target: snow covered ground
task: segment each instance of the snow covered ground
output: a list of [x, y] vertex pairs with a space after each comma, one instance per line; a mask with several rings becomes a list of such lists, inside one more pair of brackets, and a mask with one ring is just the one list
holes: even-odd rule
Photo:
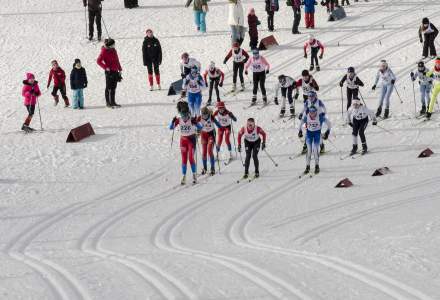
[[[431, 123], [414, 119], [412, 85], [408, 75], [422, 53], [416, 30], [423, 17], [428, 16], [435, 25], [440, 24], [440, 2], [432, 0], [373, 0], [356, 3], [347, 9], [348, 18], [328, 24], [323, 8], [319, 7], [315, 34], [327, 47], [321, 71], [315, 76], [322, 89], [319, 94], [328, 107], [330, 119], [335, 127], [321, 162], [322, 173], [312, 178], [297, 179], [305, 165], [303, 157], [290, 160], [301, 148], [293, 122], [284, 123], [277, 118], [279, 107], [271, 105], [263, 110], [242, 108], [250, 102], [250, 91], [223, 100], [239, 118], [236, 129], [251, 115], [268, 133], [268, 150], [278, 162], [278, 168], [261, 152], [261, 178], [251, 183], [234, 183], [244, 173], [239, 160], [223, 167], [220, 175], [203, 180], [196, 186], [180, 187], [180, 155], [176, 140], [170, 152], [170, 131], [165, 127], [175, 113], [173, 97], [166, 97], [166, 90], [148, 93], [141, 57], [141, 47], [145, 29], [152, 28], [161, 41], [164, 52], [162, 75], [164, 88], [177, 77], [180, 53], [186, 51], [200, 59], [205, 68], [211, 59], [220, 65], [229, 45], [226, 0], [211, 0], [207, 36], [194, 33], [191, 9], [183, 9], [183, 1], [163, 0], [141, 0], [139, 10], [122, 9], [122, 1], [110, 0], [104, 2], [104, 20], [117, 46], [123, 69], [123, 80], [117, 91], [117, 101], [124, 106], [116, 111], [104, 108], [104, 75], [95, 62], [101, 46], [85, 42], [84, 12], [80, 1], [57, 1], [3, 0], [0, 15], [0, 68], [2, 72], [0, 122], [0, 299], [440, 299], [440, 197], [439, 156], [418, 160], [417, 155], [428, 146], [435, 152], [440, 152], [438, 118], [435, 114]], [[385, 129], [369, 127], [367, 137], [371, 154], [355, 159], [339, 160], [351, 147], [351, 131], [342, 125], [339, 81], [348, 66], [353, 65], [366, 85], [362, 92], [369, 106], [375, 109], [377, 93], [370, 90], [379, 60], [386, 58], [398, 77], [397, 85], [404, 104], [393, 93], [390, 119], [379, 123]], [[27, 136], [18, 131], [26, 115], [20, 92], [25, 72], [34, 71], [41, 87], [45, 87], [51, 59], [57, 59], [68, 74], [76, 57], [81, 58], [89, 76], [84, 112], [53, 106], [49, 92], [40, 98], [44, 130]], [[290, 33], [292, 13], [281, 0], [281, 10], [275, 17], [276, 37], [281, 46], [264, 53], [272, 66], [268, 84], [271, 89], [280, 73], [297, 77], [307, 64], [302, 55], [302, 47], [309, 31], [301, 27], [302, 35], [295, 36]], [[76, 144], [65, 144], [70, 129], [88, 121], [92, 123], [97, 135]], [[246, 8], [254, 6], [263, 24], [259, 37], [267, 35], [263, 1], [244, 1]], [[335, 183], [348, 176], [355, 185], [348, 189], [334, 189]], [[388, 166], [393, 173], [380, 177], [371, 177], [374, 169]], [[227, 72], [225, 90], [230, 88], [231, 74]], [[32, 126], [40, 128], [37, 114]]]

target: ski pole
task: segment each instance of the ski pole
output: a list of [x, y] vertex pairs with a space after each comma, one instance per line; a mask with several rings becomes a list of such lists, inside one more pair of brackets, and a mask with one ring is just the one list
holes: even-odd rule
[[266, 154], [271, 161], [272, 161], [276, 168], [277, 166], [278, 168], [278, 163], [276, 163], [269, 153], [265, 150], [267, 149], [264, 149], [265, 154]]
[[37, 100], [37, 105], [39, 114], [40, 126], [41, 131], [43, 131], [43, 127], [42, 122], [41, 113], [38, 98]]
[[341, 86], [340, 91], [341, 89], [341, 114], [343, 120], [344, 103], [343, 105], [344, 102], [343, 97], [343, 89]]
[[234, 145], [236, 156], [236, 157], [238, 156], [237, 152], [237, 148], [236, 143], [234, 130], [232, 121], [231, 124], [231, 129], [233, 137]]
[[109, 38], [109, 33], [105, 22], [104, 18], [102, 14], [102, 7], [101, 10], [101, 17], [105, 30], [106, 30], [107, 38]]
[[395, 85], [393, 85], [394, 88], [400, 100], [400, 103], [403, 104], [403, 102], [402, 98], [401, 98], [399, 93]]
[[414, 81], [412, 82], [413, 92], [414, 107], [414, 111], [416, 118], [417, 116], [416, 101], [415, 90], [415, 86]]
[[395, 134], [395, 133], [377, 124], [375, 126], [390, 134], [396, 135]]
[[366, 103], [364, 99], [360, 90], [359, 88], [359, 94], [365, 106], [367, 107]]
[[171, 138], [170, 153], [171, 151], [173, 146], [174, 136], [175, 131], [175, 127], [173, 127], [173, 129]]
[[218, 171], [220, 175], [221, 170], [220, 167], [219, 154], [218, 149], [216, 145], [217, 136], [215, 127], [214, 129], [214, 140], [213, 147], [215, 147], [216, 151], [216, 156], [218, 167]]

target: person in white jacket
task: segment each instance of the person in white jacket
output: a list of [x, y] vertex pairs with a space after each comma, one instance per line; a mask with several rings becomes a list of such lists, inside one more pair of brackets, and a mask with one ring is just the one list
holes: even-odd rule
[[240, 46], [244, 40], [246, 29], [244, 25], [245, 18], [244, 17], [244, 9], [241, 0], [229, 0], [229, 4], [228, 7], [229, 11], [228, 18], [228, 24], [231, 28], [231, 36], [232, 42], [238, 42]]
[[376, 118], [380, 116], [382, 111], [382, 106], [385, 105], [384, 119], [388, 118], [389, 114], [390, 100], [391, 95], [393, 91], [395, 82], [396, 81], [396, 77], [392, 71], [389, 67], [387, 62], [383, 59], [380, 63], [379, 71], [378, 70], [372, 90], [375, 90], [377, 85], [380, 81], [382, 85], [381, 96], [380, 94], [379, 102], [376, 114]]
[[352, 133], [353, 141], [353, 147], [350, 153], [351, 156], [357, 153], [358, 147], [358, 134], [361, 140], [362, 146], [362, 154], [367, 153], [367, 145], [366, 141], [365, 132], [370, 118], [373, 122], [373, 126], [377, 124], [377, 121], [373, 111], [364, 106], [359, 99], [355, 97], [352, 102], [352, 104], [348, 111], [347, 116], [348, 123], [353, 129]]

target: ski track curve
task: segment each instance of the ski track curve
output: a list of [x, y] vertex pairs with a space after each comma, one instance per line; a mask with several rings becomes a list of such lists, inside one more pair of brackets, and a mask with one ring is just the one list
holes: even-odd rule
[[39, 273], [40, 277], [44, 279], [57, 299], [91, 299], [87, 292], [73, 275], [72, 275], [65, 269], [59, 265], [47, 259], [42, 258], [36, 254], [28, 253], [26, 250], [37, 237], [59, 222], [78, 211], [95, 203], [101, 201], [107, 201], [117, 197], [137, 187], [155, 180], [159, 174], [163, 175], [165, 173], [156, 171], [142, 178], [136, 180], [120, 188], [105, 194], [93, 200], [84, 202], [74, 203], [60, 209], [46, 218], [39, 220], [21, 232], [13, 239], [9, 242], [3, 250], [8, 256], [18, 261], [27, 265]]
[[277, 191], [264, 194], [246, 207], [232, 219], [227, 230], [227, 234], [232, 242], [237, 245], [246, 248], [280, 254], [288, 256], [296, 257], [315, 262], [337, 272], [351, 277], [384, 293], [395, 299], [406, 299], [410, 300], [414, 299], [429, 300], [433, 299], [414, 288], [378, 272], [342, 259], [310, 253], [303, 251], [291, 250], [272, 246], [261, 243], [252, 239], [247, 231], [247, 227], [255, 215], [265, 206], [286, 192], [294, 188], [301, 186], [305, 181], [300, 179], [284, 186], [280, 186]]
[[199, 299], [196, 295], [179, 280], [156, 265], [146, 260], [135, 257], [130, 255], [118, 253], [105, 248], [101, 246], [101, 242], [105, 235], [121, 220], [141, 208], [149, 205], [160, 200], [166, 199], [181, 192], [181, 189], [173, 189], [159, 193], [155, 196], [140, 200], [122, 208], [115, 213], [107, 217], [90, 227], [78, 241], [78, 246], [82, 251], [110, 260], [117, 262], [131, 270], [148, 282], [153, 284], [166, 299]]
[[210, 193], [210, 199], [206, 200], [207, 196], [203, 195], [194, 200], [182, 209], [178, 209], [168, 216], [164, 218], [162, 222], [152, 231], [152, 243], [159, 249], [187, 256], [195, 257], [206, 261], [210, 261], [225, 267], [237, 274], [249, 280], [267, 292], [274, 297], [280, 299], [293, 299], [290, 297], [286, 296], [284, 291], [286, 291], [296, 298], [303, 299], [311, 299], [306, 295], [295, 287], [267, 271], [248, 262], [237, 258], [228, 257], [223, 255], [201, 251], [201, 250], [190, 249], [178, 244], [173, 238], [173, 232], [178, 225], [184, 220], [188, 218], [192, 212], [214, 200], [216, 196], [224, 196], [242, 189], [245, 185], [232, 186], [228, 188], [222, 188]]

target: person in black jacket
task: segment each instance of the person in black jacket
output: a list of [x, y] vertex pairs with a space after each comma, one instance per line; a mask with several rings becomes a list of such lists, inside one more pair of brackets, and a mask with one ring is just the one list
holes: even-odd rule
[[101, 23], [102, 3], [100, 3], [104, 0], [83, 0], [83, 3], [84, 7], [88, 7], [89, 17], [89, 38], [90, 42], [93, 38], [94, 32], [94, 23], [96, 20], [97, 34], [97, 38], [100, 42], [101, 40], [102, 34]]
[[155, 76], [159, 91], [161, 89], [160, 82], [160, 75], [159, 66], [162, 62], [162, 51], [160, 43], [158, 39], [154, 37], [153, 33], [151, 29], [146, 29], [146, 36], [144, 39], [142, 49], [144, 66], [147, 66], [148, 72], [148, 77], [150, 88], [150, 90], [153, 90], [153, 69]]
[[279, 5], [278, 0], [265, 0], [265, 9], [267, 13], [268, 30], [271, 32], [275, 31], [274, 30], [274, 16], [275, 12], [279, 10]]
[[82, 67], [80, 59], [76, 58], [74, 62], [72, 70], [70, 76], [70, 82], [71, 88], [73, 92], [73, 109], [84, 109], [84, 102], [83, 89], [87, 87], [88, 82], [86, 72], [86, 70]]
[[363, 87], [364, 83], [360, 80], [355, 71], [354, 67], [349, 67], [347, 72], [348, 73], [344, 75], [339, 84], [341, 88], [341, 92], [345, 81], [347, 82], [347, 110], [349, 109], [352, 103], [352, 99], [360, 99], [358, 98], [359, 92], [359, 86]]
[[431, 23], [430, 23], [429, 19], [425, 17], [422, 21], [422, 24], [419, 29], [419, 38], [421, 43], [423, 43], [423, 55], [422, 53], [423, 58], [429, 57], [428, 56], [428, 52], [430, 52], [431, 58], [435, 58], [437, 54], [436, 55], [436, 50], [435, 46], [434, 41], [438, 34], [439, 33], [437, 28]]

